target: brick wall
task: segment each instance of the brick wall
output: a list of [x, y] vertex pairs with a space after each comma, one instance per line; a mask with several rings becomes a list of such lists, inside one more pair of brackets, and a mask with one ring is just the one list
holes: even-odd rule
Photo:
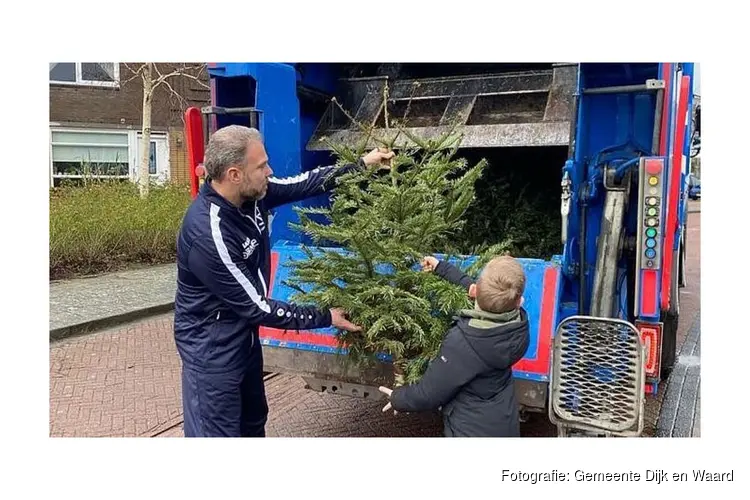
[[[139, 130], [142, 125], [142, 79], [131, 72], [122, 62], [119, 67], [120, 71], [120, 88], [65, 85], [50, 83], [50, 121], [66, 126], [120, 128], [134, 130]], [[171, 179], [176, 182], [188, 182], [187, 152], [185, 148], [183, 114], [186, 106], [204, 106], [210, 103], [210, 92], [193, 79], [177, 75], [168, 80], [173, 89], [186, 100], [187, 104], [181, 103], [179, 99], [173, 96], [166, 86], [162, 85], [155, 90], [152, 106], [152, 131], [168, 132], [169, 139]], [[172, 70], [179, 65], [193, 66], [199, 63], [161, 63], [157, 66], [163, 74]], [[205, 86], [209, 84], [207, 72], [195, 70], [191, 74], [200, 75]], [[136, 69], [143, 63], [127, 63], [130, 68]]]
[[189, 174], [188, 157], [184, 137], [184, 129], [179, 127], [171, 127], [168, 132], [169, 140], [170, 162], [171, 180], [176, 183], [183, 184], [189, 184]]
[[[135, 128], [140, 127], [142, 122], [142, 80], [132, 74], [124, 64], [120, 64], [120, 88], [94, 87], [50, 84], [50, 122], [113, 125], [118, 125]], [[165, 84], [155, 89], [152, 107], [152, 129], [157, 130], [166, 130], [171, 126], [181, 125], [181, 115], [184, 109], [179, 100], [171, 96]], [[187, 100], [189, 106], [200, 106], [208, 104], [210, 100], [209, 91], [190, 78], [178, 76], [169, 80], [172, 87]], [[176, 64], [159, 64], [160, 71], [165, 72], [175, 68]], [[205, 69], [202, 74], [204, 83], [209, 84]], [[129, 63], [130, 68], [138, 68], [141, 63]]]

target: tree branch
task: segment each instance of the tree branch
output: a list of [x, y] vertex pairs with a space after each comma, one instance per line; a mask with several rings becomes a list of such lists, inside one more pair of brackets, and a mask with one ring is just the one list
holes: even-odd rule
[[[198, 82], [202, 86], [207, 89], [210, 89], [210, 86], [206, 85], [200, 78], [187, 72], [189, 71], [199, 69], [202, 71], [206, 66], [201, 64], [202, 65], [187, 66], [173, 70], [172, 72], [166, 74], [162, 74], [157, 70], [159, 76], [154, 82], [153, 87], [155, 88], [160, 85], [164, 82], [169, 78], [176, 76], [181, 76], [189, 78]], [[153, 66], [156, 68], [156, 65]]]
[[193, 80], [199, 83], [202, 87], [206, 89], [210, 89], [210, 86], [205, 83], [198, 77], [193, 75], [188, 74], [184, 74], [182, 75]]
[[187, 104], [187, 100], [179, 93], [174, 89], [168, 81], [164, 80], [163, 82], [168, 88], [172, 95], [178, 99], [181, 105], [186, 106]]
[[158, 68], [158, 64], [154, 62], [152, 66], [158, 76], [158, 78], [160, 78], [162, 77], [162, 73], [160, 72]]
[[154, 81], [153, 87], [155, 88], [165, 82], [167, 78], [169, 78], [173, 76], [177, 76], [181, 74], [179, 71], [173, 71], [173, 72], [166, 74], [162, 75]]
[[122, 84], [126, 84], [133, 80], [139, 76], [142, 76], [142, 72], [146, 65], [147, 64], [143, 64], [136, 70], [134, 70], [129, 64], [125, 63], [122, 64], [133, 74], [133, 75], [122, 83]]

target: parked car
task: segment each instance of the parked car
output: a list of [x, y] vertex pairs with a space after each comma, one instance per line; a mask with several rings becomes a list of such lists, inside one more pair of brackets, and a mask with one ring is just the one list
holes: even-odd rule
[[688, 177], [688, 197], [693, 200], [700, 199], [701, 195], [701, 188], [700, 179], [694, 174], [690, 173]]

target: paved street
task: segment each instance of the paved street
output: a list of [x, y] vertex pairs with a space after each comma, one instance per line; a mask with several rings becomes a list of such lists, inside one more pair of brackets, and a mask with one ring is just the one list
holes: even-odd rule
[[[181, 434], [180, 366], [172, 338], [172, 314], [167, 314], [124, 328], [111, 330], [59, 343], [51, 348], [50, 381], [50, 436], [172, 436]], [[302, 378], [279, 374], [266, 382], [271, 416], [266, 430], [269, 436], [436, 436], [440, 434], [440, 418], [434, 415], [384, 415], [380, 410], [382, 403], [336, 395], [315, 393], [305, 388]]]
[[[664, 381], [660, 384], [658, 395], [647, 398], [645, 434], [651, 436], [700, 436], [699, 420], [700, 400], [699, 388], [700, 352], [699, 346], [700, 332], [700, 212], [691, 212], [688, 219], [686, 268], [687, 278], [687, 286], [682, 289], [680, 300], [680, 316], [677, 337], [678, 355], [673, 374], [668, 382]], [[675, 397], [687, 398], [692, 397], [692, 404], [686, 404], [684, 408], [680, 408], [681, 415], [668, 422], [659, 419], [663, 405], [671, 411], [677, 411]], [[693, 385], [695, 394], [690, 395], [686, 389]], [[689, 374], [692, 380], [685, 384], [685, 377]], [[684, 414], [688, 406], [691, 414]], [[692, 205], [699, 210], [700, 205]], [[662, 427], [657, 429], [659, 423]], [[692, 365], [688, 370], [688, 365]]]
[[[101, 332], [54, 342], [50, 347], [50, 436], [179, 436], [182, 432], [180, 366], [172, 335], [172, 314], [163, 314], [145, 320]], [[361, 400], [339, 395], [321, 394], [305, 389], [303, 380], [289, 375], [278, 375], [266, 381], [271, 416], [266, 430], [269, 436], [440, 436], [441, 420], [437, 415], [396, 415], [381, 413], [382, 402]], [[682, 378], [674, 379], [681, 391], [691, 383], [687, 377], [695, 376], [696, 354], [699, 368], [700, 246], [700, 212], [690, 214], [688, 240], [688, 286], [683, 290], [678, 345], [682, 346], [690, 332], [692, 340], [687, 351], [681, 352], [680, 363], [675, 370]], [[656, 435], [662, 401], [670, 389], [665, 381], [656, 398], [648, 398], [646, 435]], [[541, 414], [522, 427], [525, 436], [554, 436], [556, 431]], [[694, 426], [693, 435], [700, 435], [693, 414], [686, 415], [683, 410], [682, 420], [676, 417], [663, 424], [685, 428], [687, 422]], [[699, 395], [695, 394], [694, 413], [699, 413]]]

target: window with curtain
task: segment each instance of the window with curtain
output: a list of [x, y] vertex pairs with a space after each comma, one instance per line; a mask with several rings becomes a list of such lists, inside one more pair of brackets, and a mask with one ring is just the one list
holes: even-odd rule
[[53, 131], [51, 146], [53, 178], [62, 179], [67, 178], [100, 177], [127, 178], [129, 173], [128, 132], [104, 132], [85, 130], [87, 131]]

